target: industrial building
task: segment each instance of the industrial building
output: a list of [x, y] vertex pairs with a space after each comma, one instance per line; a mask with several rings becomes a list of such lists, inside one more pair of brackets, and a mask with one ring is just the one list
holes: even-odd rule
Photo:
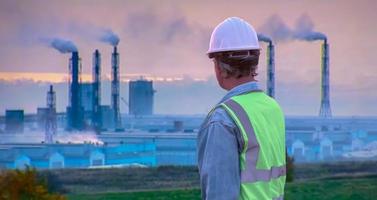
[[85, 113], [89, 113], [91, 114], [93, 110], [93, 84], [91, 83], [82, 83], [80, 84], [81, 92], [80, 99], [82, 107]]
[[114, 112], [111, 106], [107, 105], [102, 105], [100, 106], [101, 118], [101, 130], [109, 130], [113, 129], [115, 125], [113, 120]]
[[112, 145], [80, 144], [31, 144], [25, 143], [23, 144], [4, 144], [0, 145], [0, 169], [23, 169], [27, 166], [34, 167], [38, 169], [74, 168], [110, 167], [125, 166], [134, 164], [148, 166], [155, 166], [156, 164], [155, 150], [156, 150], [155, 144], [151, 143], [132, 143]]
[[24, 111], [22, 110], [6, 110], [5, 117], [5, 131], [9, 133], [22, 133], [24, 130]]
[[151, 81], [140, 79], [141, 80], [131, 81], [129, 83], [129, 114], [135, 116], [152, 115], [153, 113], [154, 94], [155, 92], [153, 88], [153, 82]]
[[[98, 49], [93, 52], [92, 83], [81, 83], [81, 60], [77, 50], [73, 51], [69, 63], [69, 103], [66, 113], [56, 113], [56, 96], [52, 86], [48, 90], [46, 107], [37, 109], [37, 115], [24, 115], [23, 110], [7, 110], [5, 117], [0, 117], [0, 121], [4, 121], [5, 126], [0, 143], [0, 168], [23, 168], [27, 165], [40, 169], [67, 168], [106, 167], [128, 165], [137, 163], [148, 166], [163, 165], [196, 165], [196, 140], [199, 128], [205, 117], [204, 115], [157, 115], [153, 112], [155, 92], [152, 81], [141, 79], [129, 82], [129, 99], [128, 103], [122, 98], [129, 107], [129, 115], [120, 114], [120, 72], [119, 52], [115, 43], [111, 57], [111, 88], [110, 105], [101, 105], [101, 55]], [[323, 38], [321, 58], [321, 102], [318, 116], [286, 116], [286, 142], [288, 154], [293, 156], [296, 162], [310, 162], [327, 161], [377, 159], [377, 117], [333, 117], [330, 104], [329, 43]], [[267, 94], [275, 98], [275, 46], [271, 39], [262, 35], [258, 36], [259, 40], [267, 43]], [[55, 139], [64, 129], [71, 131], [70, 134], [80, 136], [80, 131], [87, 129], [94, 132], [103, 145], [84, 142], [80, 144], [74, 144], [70, 142], [60, 143]], [[44, 129], [44, 135], [32, 144], [28, 140], [42, 134]], [[13, 135], [17, 132], [24, 134], [18, 139]]]
[[37, 110], [37, 124], [38, 130], [45, 130], [46, 121], [48, 113], [48, 108], [46, 107], [38, 107]]

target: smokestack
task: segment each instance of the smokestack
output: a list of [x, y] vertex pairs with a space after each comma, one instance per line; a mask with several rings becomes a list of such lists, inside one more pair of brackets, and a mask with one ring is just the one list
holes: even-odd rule
[[93, 75], [92, 73], [93, 84], [92, 88], [93, 90], [93, 94], [92, 123], [95, 130], [98, 131], [101, 129], [101, 113], [100, 109], [101, 99], [101, 57], [100, 53], [97, 48], [93, 54]]
[[116, 130], [121, 128], [121, 122], [119, 104], [119, 58], [119, 54], [117, 51], [117, 46], [114, 46], [114, 50], [112, 54], [112, 80], [111, 84], [112, 88], [111, 93], [111, 98], [112, 108], [114, 112], [114, 116], [113, 121], [114, 119], [114, 125]]
[[47, 93], [47, 109], [45, 129], [45, 143], [51, 144], [52, 142], [53, 144], [53, 136], [56, 135], [57, 130], [56, 111], [56, 95], [54, 90], [53, 92], [53, 87], [51, 84], [49, 90]]
[[258, 35], [257, 33], [258, 39], [258, 40], [264, 42], [268, 43], [267, 50], [267, 93], [270, 97], [274, 98], [275, 96], [275, 59], [274, 46], [270, 37], [267, 36], [259, 33]]
[[77, 51], [74, 51], [70, 60], [70, 88], [69, 92], [70, 102], [70, 106], [67, 112], [68, 114], [68, 128], [70, 129], [74, 129], [81, 130], [83, 127], [83, 115], [81, 103], [80, 99], [81, 95], [80, 83], [81, 81], [80, 75], [81, 73], [81, 60]]
[[275, 59], [274, 46], [272, 42], [273, 41], [269, 41], [267, 51], [267, 93], [270, 97], [274, 98], [275, 96]]
[[320, 117], [329, 118], [332, 116], [330, 104], [330, 98], [329, 83], [330, 85], [329, 76], [329, 44], [327, 43], [327, 39], [323, 39], [322, 50], [322, 54], [321, 73], [322, 73], [321, 80], [321, 105], [319, 115]]

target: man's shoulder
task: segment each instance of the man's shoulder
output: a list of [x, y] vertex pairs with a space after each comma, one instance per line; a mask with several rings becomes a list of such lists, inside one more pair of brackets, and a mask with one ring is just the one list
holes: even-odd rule
[[230, 127], [236, 127], [232, 119], [227, 112], [222, 106], [218, 106], [214, 108], [208, 115], [204, 125], [219, 124], [221, 124]]

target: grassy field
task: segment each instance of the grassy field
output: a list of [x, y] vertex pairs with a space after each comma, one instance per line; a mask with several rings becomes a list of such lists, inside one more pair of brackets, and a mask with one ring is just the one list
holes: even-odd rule
[[[314, 200], [369, 200], [376, 199], [377, 195], [377, 175], [370, 175], [366, 176], [337, 177], [313, 180], [300, 181], [287, 184], [285, 199], [300, 200], [310, 199]], [[67, 199], [74, 200], [115, 200], [128, 199], [141, 200], [152, 199], [161, 200], [165, 199], [178, 200], [200, 200], [200, 189], [188, 189], [184, 190], [180, 190], [151, 191], [137, 192], [109, 193], [91, 194], [83, 194], [69, 195]]]
[[125, 200], [123, 199], [132, 200], [150, 200], [148, 199], [159, 200], [200, 200], [200, 190], [198, 189], [189, 189], [185, 190], [175, 190], [155, 191], [133, 192], [114, 193], [96, 194], [91, 194], [89, 195], [85, 194], [73, 195], [69, 195], [68, 198], [70, 200]]
[[[39, 171], [39, 175], [47, 180], [50, 191], [52, 191], [65, 194], [69, 199], [87, 199], [91, 200], [102, 199], [134, 199], [138, 200], [155, 199], [191, 199], [200, 199], [199, 182], [199, 177], [197, 167], [162, 166], [154, 168], [123, 168], [101, 169], [71, 169]], [[299, 164], [295, 165], [294, 176], [296, 180], [292, 183], [288, 183], [286, 187], [286, 199], [358, 199], [377, 199], [377, 161], [371, 161], [367, 162], [343, 162], [331, 163]]]

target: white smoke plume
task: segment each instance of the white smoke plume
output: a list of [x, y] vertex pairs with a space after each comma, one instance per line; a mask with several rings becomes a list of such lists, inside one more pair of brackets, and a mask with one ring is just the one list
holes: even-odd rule
[[88, 143], [103, 144], [103, 142], [102, 141], [98, 139], [96, 134], [91, 132], [84, 132], [80, 131], [82, 132], [63, 132], [59, 133], [55, 138], [54, 136], [54, 140], [59, 142], [60, 143], [72, 143], [77, 144], [84, 143]]
[[58, 38], [54, 38], [49, 41], [49, 45], [55, 49], [62, 53], [69, 53], [73, 52], [78, 51], [76, 46], [72, 41], [68, 40], [66, 40]]
[[[103, 144], [103, 142], [99, 139], [95, 133], [91, 132], [68, 132], [63, 131], [59, 132], [55, 135], [53, 137], [54, 142], [62, 143], [83, 144], [81, 143]], [[44, 141], [45, 133], [42, 131], [28, 131], [24, 133], [14, 134], [3, 134], [1, 139], [0, 144], [21, 143], [32, 143], [39, 144], [43, 142]]]
[[118, 35], [115, 34], [112, 30], [108, 29], [104, 30], [103, 29], [100, 37], [100, 41], [107, 43], [113, 46], [117, 46], [120, 40]]

